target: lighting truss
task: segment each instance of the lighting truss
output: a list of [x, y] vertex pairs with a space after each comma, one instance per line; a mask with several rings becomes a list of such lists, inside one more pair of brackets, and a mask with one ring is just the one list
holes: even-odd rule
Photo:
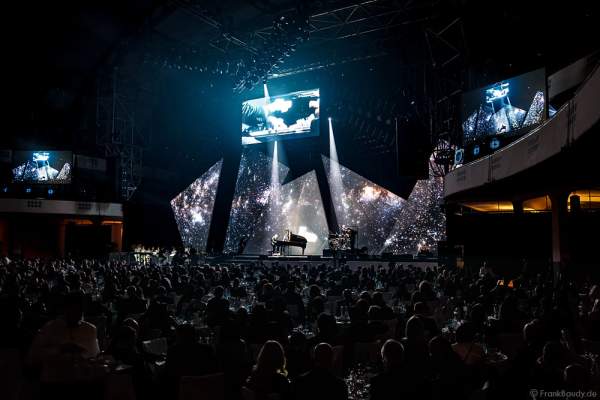
[[143, 153], [151, 138], [151, 130], [141, 129], [137, 123], [136, 110], [137, 98], [149, 98], [148, 88], [139, 86], [134, 88], [125, 86], [125, 82], [132, 82], [132, 79], [122, 77], [126, 73], [115, 67], [109, 75], [99, 75], [97, 86], [96, 121], [96, 144], [103, 148], [105, 157], [117, 159], [119, 167], [118, 188], [122, 200], [126, 201], [130, 200], [142, 180], [143, 158]]
[[[415, 23], [427, 20], [431, 17], [424, 13], [420, 16], [415, 15], [415, 11], [430, 9], [429, 5], [423, 6], [413, 5], [411, 0], [402, 2], [390, 0], [369, 0], [332, 10], [311, 15], [309, 19], [309, 25], [310, 43], [314, 45], [325, 41], [351, 38], [404, 25]], [[260, 40], [264, 41], [268, 39], [272, 33], [272, 26], [252, 31], [251, 36], [252, 41]]]

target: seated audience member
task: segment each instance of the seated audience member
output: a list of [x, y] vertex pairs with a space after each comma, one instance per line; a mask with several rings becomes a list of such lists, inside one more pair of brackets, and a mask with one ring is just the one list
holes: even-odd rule
[[484, 350], [482, 346], [475, 342], [475, 333], [474, 326], [468, 321], [461, 324], [456, 331], [456, 342], [452, 346], [453, 350], [457, 353], [461, 360], [467, 365], [475, 365], [480, 364], [484, 355]]
[[213, 290], [214, 297], [208, 301], [206, 308], [206, 321], [209, 326], [215, 326], [220, 325], [227, 319], [229, 312], [229, 301], [223, 298], [224, 293], [224, 289], [222, 286], [218, 286]]
[[321, 313], [317, 319], [317, 330], [316, 334], [313, 338], [309, 339], [309, 347], [314, 348], [317, 344], [322, 343], [327, 343], [333, 346], [340, 344], [340, 339], [338, 335], [338, 330], [336, 321], [334, 316], [327, 313]]
[[380, 307], [380, 315], [382, 320], [390, 320], [395, 318], [394, 312], [391, 307], [386, 304], [384, 300], [383, 293], [379, 292], [374, 292], [372, 298], [372, 304]]
[[426, 303], [422, 302], [418, 302], [414, 304], [414, 314], [420, 318], [423, 324], [425, 331], [425, 337], [427, 341], [440, 333], [440, 332], [434, 319], [430, 317], [431, 313], [429, 308]]
[[225, 376], [225, 399], [238, 399], [240, 394], [240, 390], [251, 370], [252, 364], [251, 358], [245, 341], [240, 337], [240, 326], [232, 321], [227, 321], [220, 330], [219, 339], [216, 349], [219, 370], [223, 372]]
[[332, 373], [333, 356], [333, 349], [328, 343], [319, 343], [314, 350], [314, 368], [310, 371], [298, 377], [295, 383], [295, 400], [346, 400], [348, 397], [348, 390], [344, 381], [336, 376]]
[[566, 364], [565, 350], [559, 341], [549, 341], [544, 346], [541, 357], [538, 361], [536, 370], [534, 374], [533, 381], [538, 387], [550, 390], [556, 390], [561, 388], [564, 375], [564, 371]]
[[153, 339], [159, 337], [172, 337], [172, 330], [175, 325], [175, 322], [169, 313], [165, 304], [153, 301], [148, 308], [140, 320], [140, 330], [139, 335], [142, 340]]
[[293, 281], [288, 281], [286, 291], [283, 296], [287, 309], [294, 321], [300, 324], [304, 322], [305, 318], [305, 310], [304, 303], [300, 294], [296, 290], [295, 285]]
[[277, 396], [282, 400], [289, 399], [291, 394], [290, 387], [290, 383], [287, 377], [285, 353], [281, 344], [275, 341], [267, 341], [263, 346], [258, 354], [257, 361], [246, 383], [246, 388], [254, 393], [254, 400], [266, 400], [271, 399]]
[[404, 349], [401, 343], [392, 339], [388, 339], [384, 344], [381, 350], [381, 354], [384, 371], [374, 376], [370, 382], [370, 400], [376, 400], [399, 399], [409, 395], [415, 392], [414, 382], [411, 382], [407, 372], [409, 365], [405, 364], [404, 355]]
[[452, 348], [450, 342], [441, 336], [436, 336], [429, 341], [429, 349], [431, 358], [432, 372], [432, 381], [434, 388], [434, 398], [438, 399], [449, 398], [464, 398], [466, 391], [465, 387], [467, 372], [464, 364], [457, 354]]
[[198, 343], [198, 340], [194, 326], [190, 324], [184, 324], [177, 327], [175, 344], [168, 349], [165, 370], [168, 382], [172, 393], [177, 391], [180, 378], [184, 376], [201, 376], [217, 372], [217, 362], [213, 351], [210, 346]]
[[91, 358], [96, 356], [100, 352], [97, 338], [96, 329], [94, 325], [88, 323], [83, 320], [83, 296], [79, 293], [71, 293], [65, 296], [64, 303], [64, 312], [63, 316], [49, 322], [42, 328], [35, 338], [31, 348], [30, 357], [33, 364], [43, 365], [50, 359], [56, 356], [67, 355], [77, 355], [83, 358]]
[[590, 389], [590, 379], [588, 370], [580, 364], [569, 364], [564, 370], [564, 378], [565, 388], [567, 391], [574, 392], [581, 390], [586, 391]]
[[137, 337], [137, 333], [134, 328], [124, 325], [118, 329], [105, 354], [112, 356], [117, 361], [132, 367], [132, 373], [133, 381], [136, 391], [137, 396], [144, 398], [149, 394], [148, 389], [148, 384], [150, 381], [150, 376], [146, 372], [144, 359], [138, 350], [136, 343]]
[[378, 305], [373, 305], [369, 307], [368, 314], [368, 318], [369, 322], [368, 323], [370, 332], [373, 338], [375, 338], [386, 333], [388, 331], [388, 327], [384, 322], [383, 324], [383, 319], [381, 315], [381, 309]]
[[129, 286], [126, 291], [127, 295], [122, 299], [118, 305], [119, 317], [124, 318], [132, 314], [140, 314], [145, 312], [147, 308], [147, 304], [145, 299], [141, 295], [141, 291], [134, 286]]
[[288, 376], [292, 380], [298, 376], [310, 370], [311, 364], [310, 354], [308, 342], [305, 335], [300, 332], [293, 332], [289, 338], [289, 343], [287, 347], [286, 356]]
[[405, 364], [407, 368], [407, 375], [414, 384], [418, 386], [424, 386], [429, 378], [431, 373], [431, 369], [428, 343], [425, 339], [423, 323], [419, 317], [413, 316], [407, 321], [405, 329], [405, 337], [401, 340], [404, 350], [404, 354]]
[[23, 314], [17, 303], [14, 301], [3, 300], [0, 304], [0, 313], [3, 317], [3, 325], [0, 329], [0, 348], [9, 349], [9, 348], [18, 350], [22, 358], [25, 357], [33, 340], [33, 336], [30, 331], [26, 329], [22, 326]]

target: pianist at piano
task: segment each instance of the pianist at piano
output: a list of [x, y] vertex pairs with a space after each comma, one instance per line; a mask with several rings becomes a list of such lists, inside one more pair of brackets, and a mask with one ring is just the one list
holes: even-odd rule
[[282, 240], [279, 240], [279, 235], [275, 234], [272, 238], [271, 242], [272, 246], [272, 255], [289, 255], [290, 247], [298, 247], [302, 249], [302, 256], [306, 248], [307, 243], [307, 239], [305, 237], [292, 233], [289, 229], [284, 232], [286, 232]]

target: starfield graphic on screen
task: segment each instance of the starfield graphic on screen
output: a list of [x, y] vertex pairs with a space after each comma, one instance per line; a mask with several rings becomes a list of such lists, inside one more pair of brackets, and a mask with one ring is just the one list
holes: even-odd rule
[[269, 96], [265, 89], [265, 97], [246, 101], [242, 105], [242, 145], [257, 144], [277, 140], [310, 137], [319, 135], [319, 110], [320, 106], [319, 89], [312, 89], [275, 96]]
[[18, 151], [14, 153], [14, 163], [12, 171], [13, 181], [18, 183], [66, 184], [71, 182], [72, 170], [72, 153], [67, 151]]
[[466, 93], [463, 97], [463, 116], [462, 123], [464, 143], [470, 143], [486, 137], [499, 135], [510, 136], [517, 136], [523, 134], [543, 121], [546, 117], [545, 84], [545, 69], [540, 69]]

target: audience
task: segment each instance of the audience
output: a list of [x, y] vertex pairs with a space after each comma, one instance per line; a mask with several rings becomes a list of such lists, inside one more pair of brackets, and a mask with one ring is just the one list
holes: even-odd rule
[[[200, 257], [183, 255], [156, 263], [89, 260], [0, 260], [0, 341], [3, 349], [16, 350], [26, 365], [26, 378], [42, 384], [41, 397], [83, 398], [103, 393], [87, 383], [78, 390], [66, 391], [62, 384], [73, 385], [96, 364], [113, 369], [120, 365], [131, 376], [138, 399], [177, 398], [180, 378], [222, 372], [225, 380], [225, 398], [235, 400], [251, 393], [253, 399], [334, 399], [357, 398], [357, 385], [346, 385], [343, 378], [352, 373], [374, 374], [368, 391], [372, 399], [403, 398], [467, 398], [483, 394], [492, 398], [524, 398], [533, 390], [599, 390], [597, 357], [600, 320], [600, 288], [585, 281], [555, 281], [552, 272], [525, 273], [510, 280], [511, 286], [499, 283], [490, 273], [472, 275], [466, 270], [443, 268], [421, 268], [401, 265], [357, 267], [323, 265], [199, 264]], [[379, 351], [382, 358], [358, 356], [357, 348]], [[163, 354], [146, 352], [147, 343], [163, 343]], [[336, 345], [336, 375], [332, 372], [333, 352]]]

